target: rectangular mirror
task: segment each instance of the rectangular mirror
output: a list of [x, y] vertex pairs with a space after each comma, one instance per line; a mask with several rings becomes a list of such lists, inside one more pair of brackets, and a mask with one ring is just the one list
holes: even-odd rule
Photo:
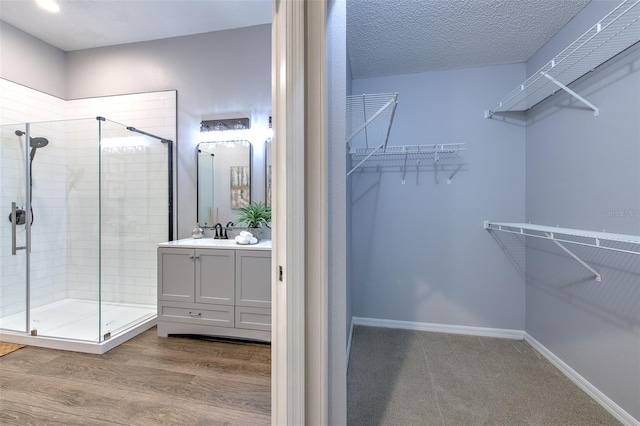
[[248, 205], [251, 201], [251, 163], [252, 147], [250, 142], [246, 140], [234, 140], [218, 142], [202, 142], [198, 144], [198, 178], [197, 201], [198, 223], [201, 228], [213, 228], [217, 222], [224, 226], [229, 222], [234, 222], [236, 215], [235, 210]]

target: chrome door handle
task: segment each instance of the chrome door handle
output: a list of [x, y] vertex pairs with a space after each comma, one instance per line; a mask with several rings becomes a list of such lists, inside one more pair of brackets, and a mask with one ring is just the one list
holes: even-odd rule
[[17, 241], [16, 220], [17, 222], [16, 215], [16, 202], [12, 202], [11, 205], [11, 214], [10, 218], [11, 222], [12, 244], [12, 255], [16, 255], [17, 253]]

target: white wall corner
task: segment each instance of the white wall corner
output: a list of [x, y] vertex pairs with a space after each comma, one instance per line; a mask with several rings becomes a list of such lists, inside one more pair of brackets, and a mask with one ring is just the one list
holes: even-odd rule
[[589, 395], [593, 399], [624, 425], [629, 426], [640, 426], [640, 421], [636, 419], [628, 413], [572, 368], [528, 333], [525, 333], [524, 340], [542, 355], [583, 391]]
[[353, 333], [354, 327], [354, 319], [352, 316], [350, 323], [350, 329], [348, 338], [346, 352], [347, 368], [348, 370], [348, 362], [349, 364], [351, 346]]

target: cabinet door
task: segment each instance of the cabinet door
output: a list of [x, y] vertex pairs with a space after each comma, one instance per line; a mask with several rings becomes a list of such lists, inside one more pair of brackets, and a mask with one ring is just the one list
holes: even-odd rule
[[196, 260], [195, 301], [198, 303], [204, 303], [224, 305], [234, 305], [234, 281], [235, 263], [234, 250], [202, 249], [196, 249]]
[[236, 250], [236, 306], [241, 306], [263, 308], [271, 308], [271, 253], [268, 251]]
[[194, 278], [195, 274], [194, 265], [194, 249], [165, 248], [158, 248], [158, 296], [160, 300], [169, 301], [175, 301], [194, 302]]

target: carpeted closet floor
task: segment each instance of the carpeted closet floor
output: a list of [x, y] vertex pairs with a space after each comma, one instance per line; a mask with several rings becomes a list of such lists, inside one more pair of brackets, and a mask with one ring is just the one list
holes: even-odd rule
[[356, 326], [353, 333], [348, 372], [348, 424], [374, 426], [381, 425], [406, 426], [429, 425], [563, 425], [619, 425], [620, 423], [523, 340], [514, 340], [373, 327]]

